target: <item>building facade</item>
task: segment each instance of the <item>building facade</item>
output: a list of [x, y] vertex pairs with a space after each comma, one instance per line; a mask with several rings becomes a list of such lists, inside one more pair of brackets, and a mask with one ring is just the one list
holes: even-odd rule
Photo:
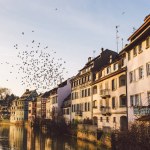
[[88, 59], [88, 61], [85, 65], [79, 72], [71, 81], [72, 88], [71, 95], [71, 107], [72, 111], [71, 114], [71, 118], [72, 122], [74, 120], [82, 121], [81, 122], [85, 120], [89, 120], [93, 119], [93, 93], [92, 84], [95, 79], [95, 72], [99, 70], [109, 63], [110, 56], [112, 60], [113, 59], [116, 58], [118, 54], [116, 52], [106, 49], [107, 50], [102, 49], [102, 51], [100, 55], [93, 59], [92, 60], [90, 56]]
[[129, 44], [120, 52], [122, 53], [126, 53], [127, 59], [127, 81], [128, 109], [128, 116], [129, 124], [133, 122], [140, 117], [145, 115], [149, 115], [150, 113], [150, 108], [148, 107], [150, 104], [150, 15], [149, 15], [144, 19], [144, 23], [129, 37]]
[[30, 101], [34, 101], [36, 98], [38, 94], [37, 94], [36, 90], [30, 91], [27, 89], [25, 93], [19, 98], [13, 101], [11, 108], [10, 122], [15, 123], [25, 123], [23, 122], [28, 120], [28, 104]]
[[122, 130], [127, 129], [127, 104], [126, 83], [126, 62], [125, 55], [122, 55], [117, 57], [113, 60], [110, 58], [109, 64], [96, 73], [96, 77], [92, 84], [93, 96], [93, 110], [92, 108], [93, 114], [93, 118], [94, 124], [97, 124], [99, 129], [108, 130], [113, 130], [120, 129]]

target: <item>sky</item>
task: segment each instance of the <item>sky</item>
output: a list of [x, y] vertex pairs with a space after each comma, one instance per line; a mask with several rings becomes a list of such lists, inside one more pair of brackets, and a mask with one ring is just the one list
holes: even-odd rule
[[[133, 32], [133, 28], [137, 29], [142, 24], [144, 19], [150, 12], [150, 4], [149, 0], [79, 0], [0, 0], [0, 62], [9, 62], [9, 64], [16, 64], [18, 61], [16, 56], [17, 56], [19, 50], [14, 48], [14, 44], [22, 45], [22, 47], [32, 40], [39, 41], [44, 46], [48, 45], [49, 49], [46, 52], [53, 50], [57, 52], [55, 57], [62, 58], [66, 61], [65, 67], [67, 68], [68, 74], [65, 75], [65, 79], [75, 76], [88, 60], [88, 57], [94, 57], [100, 54], [102, 48], [117, 51], [116, 47], [116, 26], [118, 26], [119, 46], [119, 52], [122, 48], [122, 38], [123, 40], [123, 45], [128, 43], [127, 39]], [[13, 74], [10, 74], [11, 69], [10, 65], [4, 64], [0, 66], [0, 87], [7, 87], [15, 94], [20, 96], [27, 87], [20, 85], [19, 74], [17, 74], [17, 70], [13, 70]], [[21, 32], [24, 32], [24, 36], [22, 36]], [[18, 75], [18, 79], [14, 78]], [[32, 33], [33, 29], [35, 33]]]

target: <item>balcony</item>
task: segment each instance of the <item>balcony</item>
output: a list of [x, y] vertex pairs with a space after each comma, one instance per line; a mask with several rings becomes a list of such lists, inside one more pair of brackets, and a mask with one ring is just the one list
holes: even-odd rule
[[105, 99], [108, 98], [110, 98], [110, 89], [103, 89], [101, 90], [100, 91], [100, 96]]
[[82, 111], [76, 111], [75, 114], [77, 116], [82, 116]]
[[101, 106], [100, 109], [101, 114], [106, 116], [106, 115], [110, 116], [111, 114], [111, 108], [108, 106]]

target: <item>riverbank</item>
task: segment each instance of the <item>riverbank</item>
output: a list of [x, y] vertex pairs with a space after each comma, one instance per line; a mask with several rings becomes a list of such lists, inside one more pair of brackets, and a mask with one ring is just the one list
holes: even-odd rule
[[88, 142], [92, 144], [96, 145], [99, 147], [103, 147], [109, 149], [111, 148], [111, 139], [109, 134], [104, 133], [101, 131], [97, 130], [97, 127], [92, 125], [82, 124], [70, 124], [68, 125], [63, 122], [59, 122], [59, 123], [52, 122], [48, 124], [40, 124], [42, 125], [36, 124], [32, 126], [30, 122], [26, 122], [22, 123], [23, 122], [12, 123], [11, 124], [9, 120], [2, 120], [4, 121], [0, 121], [0, 125], [5, 126], [5, 125], [10, 126], [10, 125], [21, 126], [21, 127], [23, 126], [27, 128], [31, 128], [36, 131], [36, 130], [40, 131], [44, 134], [52, 134], [58, 136], [62, 135], [66, 135], [69, 137], [70, 137], [81, 140], [81, 141]]

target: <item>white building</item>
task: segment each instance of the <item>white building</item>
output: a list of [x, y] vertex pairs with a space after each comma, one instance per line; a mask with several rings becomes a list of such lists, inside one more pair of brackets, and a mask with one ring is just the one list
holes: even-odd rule
[[62, 106], [63, 117], [64, 117], [66, 123], [69, 124], [71, 121], [71, 94], [69, 94], [67, 98], [64, 99]]
[[145, 115], [150, 114], [150, 108], [146, 107], [150, 104], [150, 15], [148, 15], [145, 19], [143, 24], [132, 34], [129, 38], [130, 43], [123, 49], [121, 53], [126, 53], [127, 59], [127, 86], [128, 104], [128, 119], [129, 123], [132, 123], [133, 121], [141, 116]]
[[59, 86], [51, 90], [50, 91], [50, 95], [47, 101], [46, 106], [46, 119], [49, 119], [58, 120], [59, 116], [62, 116], [62, 107], [61, 109], [64, 100], [71, 92], [71, 88], [70, 79], [67, 80], [58, 85]]

